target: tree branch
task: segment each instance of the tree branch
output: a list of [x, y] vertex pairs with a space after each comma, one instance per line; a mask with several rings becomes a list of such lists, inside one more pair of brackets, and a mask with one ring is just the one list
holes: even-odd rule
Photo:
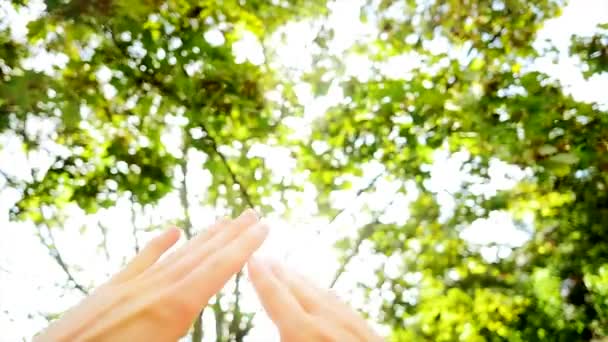
[[202, 319], [202, 313], [201, 311], [195, 321], [193, 326], [192, 339], [193, 342], [200, 342], [203, 340]]
[[209, 142], [214, 152], [220, 159], [225, 168], [229, 175], [233, 184], [239, 185], [239, 191], [245, 202], [247, 206], [253, 208], [254, 206], [252, 199], [246, 188], [240, 180], [230, 165], [225, 155], [219, 150], [219, 146], [216, 139], [212, 135], [205, 125], [201, 123], [201, 129], [205, 132], [207, 141]]
[[[182, 149], [183, 157], [180, 165], [183, 176], [180, 189], [180, 202], [184, 212], [184, 225], [183, 229], [188, 240], [190, 240], [193, 236], [192, 223], [189, 211], [190, 205], [188, 194], [187, 180], [189, 171], [188, 170], [188, 161], [187, 154], [190, 146], [188, 138], [185, 138]], [[193, 325], [192, 340], [194, 342], [201, 342], [203, 337], [202, 324], [202, 310], [198, 315]]]
[[182, 207], [184, 211], [184, 225], [183, 229], [188, 239], [191, 239], [193, 234], [192, 229], [192, 225], [191, 218], [189, 212], [190, 205], [188, 197], [187, 182], [186, 178], [188, 174], [187, 161], [184, 156], [184, 160], [180, 165], [182, 170], [183, 178], [182, 183], [180, 189], [180, 202]]
[[98, 222], [98, 226], [101, 232], [102, 236], [102, 242], [101, 244], [102, 248], [107, 260], [110, 260], [110, 254], [108, 249], [107, 238], [107, 227], [99, 221]]
[[[380, 173], [374, 177], [365, 187], [359, 189], [357, 192], [353, 201], [354, 202], [359, 199], [361, 195], [371, 189], [376, 183], [384, 173]], [[332, 226], [337, 219], [337, 218], [343, 214], [348, 208], [349, 207], [344, 207], [333, 216], [329, 222], [328, 225]], [[321, 231], [320, 229], [316, 231], [319, 236], [321, 232]]]
[[136, 254], [139, 253], [140, 247], [139, 240], [137, 236], [136, 216], [134, 195], [131, 195], [131, 215], [132, 233], [134, 240], [134, 246]]
[[11, 272], [7, 269], [0, 265], [0, 271], [7, 273], [7, 274], [11, 274]]
[[0, 171], [0, 176], [2, 176], [5, 180], [6, 184], [11, 187], [16, 187], [18, 183], [10, 176], [4, 171], [1, 168]]
[[229, 336], [234, 336], [234, 341], [242, 342], [244, 338], [252, 328], [253, 315], [246, 320], [245, 328], [241, 328], [241, 323], [244, 317], [240, 309], [240, 304], [239, 302], [241, 293], [240, 290], [240, 284], [242, 277], [242, 272], [238, 272], [236, 276], [235, 283], [235, 288], [234, 292], [235, 300], [234, 306], [233, 319], [229, 327]]
[[[359, 199], [361, 195], [371, 189], [381, 177], [384, 173], [380, 173], [374, 177], [366, 186], [359, 189], [356, 194], [353, 202], [355, 202]], [[330, 228], [340, 216], [350, 208], [348, 207], [344, 207], [333, 215], [327, 225]], [[317, 229], [316, 233], [318, 237], [321, 233], [321, 229]], [[284, 258], [288, 258], [292, 255], [288, 252]]]
[[55, 240], [50, 228], [45, 225], [40, 225], [45, 228], [49, 236], [50, 243], [45, 240], [39, 232], [38, 236], [40, 241], [48, 250], [50, 255], [62, 269], [68, 278], [69, 281], [73, 283], [74, 287], [80, 291], [83, 295], [88, 295], [88, 290], [75, 279], [61, 255], [59, 251], [55, 246], [56, 246]]
[[[246, 188], [238, 178], [236, 174], [230, 165], [226, 157], [219, 149], [218, 143], [211, 133], [204, 124], [201, 123], [201, 129], [205, 132], [207, 141], [209, 142], [214, 152], [220, 159], [231, 179], [233, 183], [239, 187], [239, 191], [243, 199], [248, 207], [254, 208], [253, 202]], [[246, 335], [246, 331], [241, 331], [240, 324], [241, 320], [240, 301], [240, 282], [242, 275], [242, 270], [236, 274], [235, 281], [235, 289], [233, 293], [235, 298], [233, 317], [233, 319], [229, 327], [229, 335], [233, 333], [236, 337]]]
[[[239, 187], [239, 191], [246, 205], [251, 208], [254, 208], [255, 206], [247, 189], [239, 179], [235, 172], [230, 165], [227, 158], [219, 149], [219, 145], [215, 138], [203, 123], [200, 123], [201, 128], [205, 134], [205, 137], [214, 152], [220, 159], [231, 179], [232, 183]], [[243, 330], [240, 326], [242, 315], [240, 308], [240, 298], [241, 294], [240, 289], [240, 281], [242, 277], [242, 270], [236, 274], [235, 281], [235, 288], [233, 294], [235, 299], [234, 306], [233, 319], [229, 326], [228, 335], [234, 334], [236, 341], [242, 341], [243, 338], [252, 327], [253, 315]], [[220, 332], [218, 331], [218, 337]]]
[[376, 225], [380, 224], [379, 219], [382, 214], [393, 204], [394, 200], [393, 198], [381, 211], [379, 211], [376, 215], [372, 221], [363, 227], [359, 231], [359, 235], [351, 251], [347, 255], [344, 260], [340, 265], [333, 277], [329, 287], [333, 288], [339, 279], [344, 273], [348, 265], [354, 257], [358, 254], [361, 244], [374, 233], [373, 229]]
[[216, 334], [216, 342], [220, 342], [224, 341], [223, 334], [223, 330], [224, 314], [221, 307], [220, 302], [221, 296], [221, 292], [216, 295], [216, 300], [212, 307], [214, 314], [215, 318]]
[[374, 226], [379, 223], [376, 219], [374, 221], [366, 225], [360, 229], [360, 233], [355, 243], [353, 248], [340, 265], [338, 269], [332, 278], [329, 287], [333, 288], [339, 279], [345, 271], [347, 266], [354, 257], [358, 254], [360, 246], [364, 240], [370, 236], [373, 231]]
[[240, 281], [242, 276], [242, 272], [238, 272], [235, 279], [235, 288], [233, 293], [235, 298], [234, 307], [233, 318], [229, 326], [229, 336], [232, 335], [236, 336], [239, 335], [240, 329], [241, 316], [240, 303]]

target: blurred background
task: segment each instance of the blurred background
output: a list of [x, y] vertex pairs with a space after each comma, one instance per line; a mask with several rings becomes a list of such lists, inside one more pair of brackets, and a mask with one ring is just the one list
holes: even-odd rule
[[[297, 0], [233, 0], [211, 1], [164, 0], [0, 0], [0, 341], [26, 341], [115, 272], [159, 231], [175, 224], [188, 239], [221, 216], [235, 216], [246, 207], [254, 207], [272, 223], [273, 230], [261, 253], [282, 260], [325, 287], [333, 287], [391, 341], [604, 341], [608, 340], [608, 5], [605, 0]], [[277, 341], [277, 333], [263, 313], [244, 274], [239, 274], [213, 299], [184, 341]]]

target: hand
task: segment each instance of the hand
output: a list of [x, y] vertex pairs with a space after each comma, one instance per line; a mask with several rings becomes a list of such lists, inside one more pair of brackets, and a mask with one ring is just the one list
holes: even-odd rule
[[185, 334], [192, 323], [214, 294], [218, 292], [231, 277], [241, 269], [253, 253], [262, 244], [268, 233], [268, 227], [258, 221], [256, 215], [251, 209], [234, 220], [222, 220], [194, 238], [162, 261], [157, 260], [179, 239], [179, 230], [172, 229], [155, 238], [118, 274], [44, 331], [34, 341], [174, 341]]
[[383, 340], [373, 332], [365, 320], [334, 295], [313, 285], [303, 277], [287, 270], [276, 262], [265, 262], [253, 257], [248, 264], [249, 276], [266, 312], [278, 327], [282, 341], [289, 342], [333, 341], [340, 342], [363, 341], [368, 342]]

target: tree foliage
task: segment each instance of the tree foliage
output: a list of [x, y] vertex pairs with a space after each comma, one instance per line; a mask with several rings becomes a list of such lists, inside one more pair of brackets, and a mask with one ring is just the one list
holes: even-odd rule
[[[577, 102], [547, 75], [526, 68], [539, 54], [531, 46], [543, 21], [558, 14], [562, 3], [554, 1], [529, 2], [433, 2], [422, 4], [406, 1], [384, 1], [365, 5], [362, 12], [375, 15], [380, 35], [355, 47], [353, 53], [369, 55], [379, 65], [396, 55], [413, 54], [424, 62], [412, 69], [404, 80], [379, 73], [371, 80], [362, 80], [344, 75], [340, 80], [346, 99], [332, 108], [318, 122], [312, 138], [329, 142], [328, 151], [318, 157], [327, 162], [324, 172], [334, 172], [316, 182], [328, 193], [338, 187], [331, 180], [370, 161], [380, 161], [394, 178], [402, 182], [415, 181], [421, 194], [410, 209], [411, 215], [406, 225], [380, 226], [370, 237], [377, 253], [400, 259], [400, 272], [391, 278], [382, 267], [376, 271], [377, 283], [368, 289], [370, 295], [385, 298], [381, 317], [393, 327], [394, 340], [472, 340], [588, 340], [606, 335], [605, 292], [600, 285], [607, 262], [605, 220], [608, 117], [598, 104]], [[459, 234], [467, 224], [498, 211], [509, 211], [523, 229], [534, 229], [530, 241], [499, 260], [489, 261]], [[436, 151], [443, 149], [455, 153], [465, 151], [469, 157], [461, 166], [479, 179], [472, 184], [465, 184], [454, 194], [455, 208], [446, 220], [441, 218], [437, 192], [428, 182], [431, 176], [428, 171]], [[591, 38], [573, 37], [572, 52], [578, 54], [587, 66], [584, 71], [588, 77], [605, 71], [605, 38], [599, 33]], [[497, 159], [529, 172], [514, 188], [486, 195], [475, 189], [480, 183], [491, 183], [490, 164]], [[439, 40], [448, 48], [438, 52], [424, 46], [431, 40]], [[526, 214], [534, 215], [533, 227], [527, 227], [522, 220]]]
[[[416, 191], [406, 223], [376, 220], [358, 231], [359, 236], [338, 242], [347, 263], [364, 241], [387, 260], [375, 273], [374, 286], [362, 285], [369, 298], [382, 298], [379, 320], [391, 328], [391, 338], [396, 341], [535, 341], [583, 341], [608, 337], [608, 235], [604, 226], [608, 218], [608, 112], [600, 104], [579, 102], [556, 80], [532, 67], [542, 54], [532, 46], [545, 20], [558, 16], [565, 4], [562, 0], [522, 1], [417, 1], [401, 0], [362, 1], [361, 21], [374, 27], [376, 33], [357, 40], [343, 52], [332, 50], [334, 31], [322, 24], [314, 43], [314, 67], [297, 81], [267, 62], [276, 57], [263, 43], [285, 23], [305, 19], [324, 22], [327, 9], [325, 1], [149, 1], [77, 1], [46, 1], [46, 13], [29, 24], [27, 42], [15, 41], [7, 30], [0, 32], [0, 131], [16, 134], [27, 152], [45, 149], [51, 159], [48, 168], [32, 169], [31, 177], [15, 177], [10, 183], [24, 194], [12, 212], [14, 219], [26, 219], [51, 228], [61, 225], [55, 214], [73, 203], [90, 213], [115, 205], [118, 198], [126, 194], [136, 203], [153, 203], [186, 185], [175, 183], [175, 173], [187, 173], [186, 158], [194, 150], [207, 156], [201, 166], [213, 176], [204, 203], [237, 211], [250, 205], [271, 211], [270, 197], [285, 202], [285, 194], [304, 185], [288, 177], [276, 177], [267, 161], [250, 153], [258, 145], [284, 148], [298, 161], [298, 171], [317, 187], [320, 213], [329, 216], [337, 214], [331, 195], [352, 187], [350, 180], [365, 174], [366, 164], [379, 163], [399, 194]], [[463, 232], [474, 222], [500, 212], [510, 213], [516, 227], [528, 232], [530, 239], [521, 246], [498, 244], [490, 247], [508, 252], [492, 260], [484, 256], [484, 247], [463, 239]], [[295, 83], [308, 83], [315, 94], [323, 97], [333, 85], [340, 87], [344, 96], [313, 122], [311, 134], [294, 139], [287, 118], [302, 118], [304, 111], [295, 94]], [[608, 43], [605, 23], [593, 37], [573, 37], [569, 53], [578, 57], [585, 77], [606, 77]], [[475, 181], [465, 181], [449, 196], [454, 208], [447, 208], [433, 182], [431, 167], [440, 152], [466, 156], [460, 168]], [[251, 327], [250, 314], [241, 314], [237, 299], [231, 302], [232, 321], [222, 321], [222, 307], [213, 309], [227, 340], [241, 340]], [[525, 173], [510, 188], [481, 192], [479, 184], [492, 184], [497, 162]], [[26, 60], [42, 48], [47, 56], [64, 56], [65, 65], [45, 72], [26, 67]], [[346, 72], [348, 55], [368, 59], [371, 77], [360, 77]], [[257, 42], [261, 56], [241, 61], [234, 48], [244, 41]], [[387, 72], [382, 67], [403, 56], [405, 73]], [[28, 128], [34, 121], [53, 125], [51, 134]], [[180, 138], [175, 151], [166, 140], [169, 133]], [[398, 264], [399, 272], [386, 272], [389, 261]]]

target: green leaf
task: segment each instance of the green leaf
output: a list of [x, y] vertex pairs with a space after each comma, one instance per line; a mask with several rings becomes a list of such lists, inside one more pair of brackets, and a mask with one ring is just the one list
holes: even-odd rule
[[576, 154], [572, 153], [560, 153], [551, 157], [550, 160], [557, 163], [565, 164], [569, 165], [573, 165], [578, 163], [580, 159], [579, 158]]
[[558, 150], [558, 149], [551, 145], [543, 145], [538, 149], [538, 153], [543, 156], [551, 155], [556, 153]]

